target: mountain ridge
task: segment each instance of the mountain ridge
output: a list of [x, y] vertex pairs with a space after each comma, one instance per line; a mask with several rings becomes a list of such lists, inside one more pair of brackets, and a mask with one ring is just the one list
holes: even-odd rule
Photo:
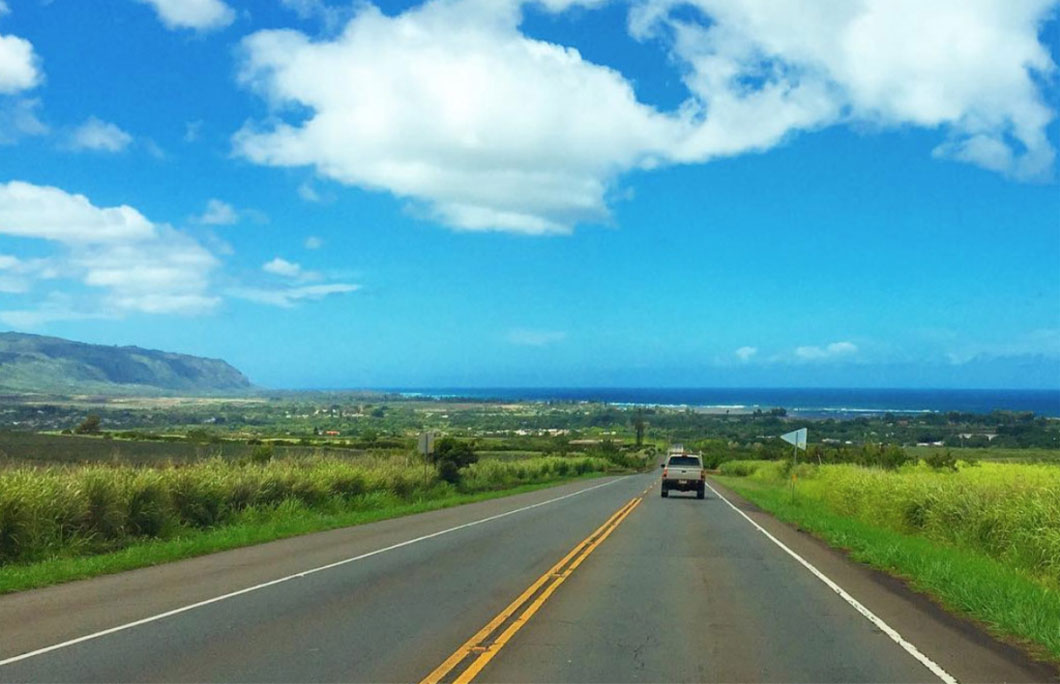
[[144, 348], [132, 345], [120, 346], [99, 345], [55, 337], [15, 332], [0, 332], [0, 391], [23, 393], [164, 394], [178, 393], [209, 394], [224, 392], [240, 392], [255, 389], [245, 375], [224, 360]]

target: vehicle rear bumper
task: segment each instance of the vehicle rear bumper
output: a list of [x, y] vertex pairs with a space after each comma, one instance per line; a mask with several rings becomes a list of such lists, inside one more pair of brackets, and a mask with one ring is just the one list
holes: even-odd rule
[[704, 482], [701, 480], [695, 479], [697, 480], [662, 480], [662, 488], [669, 490], [684, 491], [697, 491], [704, 486]]

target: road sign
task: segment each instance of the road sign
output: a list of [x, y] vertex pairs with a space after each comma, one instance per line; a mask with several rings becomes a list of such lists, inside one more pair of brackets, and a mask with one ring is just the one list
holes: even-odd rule
[[803, 428], [783, 435], [779, 438], [793, 445], [798, 449], [806, 450], [807, 438], [807, 428]]
[[418, 450], [421, 455], [426, 456], [430, 455], [433, 452], [436, 433], [432, 432], [423, 432], [419, 434], [418, 445]]

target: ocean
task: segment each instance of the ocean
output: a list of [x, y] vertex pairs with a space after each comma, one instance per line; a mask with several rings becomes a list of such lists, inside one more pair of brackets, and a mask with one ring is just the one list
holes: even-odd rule
[[996, 410], [1029, 411], [1041, 416], [1060, 417], [1060, 390], [978, 390], [956, 389], [758, 388], [405, 388], [392, 390], [408, 396], [460, 397], [479, 399], [547, 401], [592, 401], [616, 404], [683, 406], [742, 412], [762, 408], [782, 407], [794, 414], [823, 417], [848, 417], [859, 414], [892, 412], [899, 414], [953, 411], [982, 414]]

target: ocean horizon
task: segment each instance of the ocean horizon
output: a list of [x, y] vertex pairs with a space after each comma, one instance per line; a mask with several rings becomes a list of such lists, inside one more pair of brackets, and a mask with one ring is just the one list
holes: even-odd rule
[[798, 415], [839, 417], [860, 414], [946, 412], [986, 414], [996, 410], [1022, 412], [1029, 411], [1044, 417], [1060, 418], [1060, 390], [945, 389], [811, 388], [661, 388], [495, 387], [473, 388], [394, 388], [386, 390], [412, 397], [490, 399], [506, 401], [586, 401], [625, 405], [684, 406], [698, 408], [728, 409], [742, 412], [757, 409], [783, 408]]

